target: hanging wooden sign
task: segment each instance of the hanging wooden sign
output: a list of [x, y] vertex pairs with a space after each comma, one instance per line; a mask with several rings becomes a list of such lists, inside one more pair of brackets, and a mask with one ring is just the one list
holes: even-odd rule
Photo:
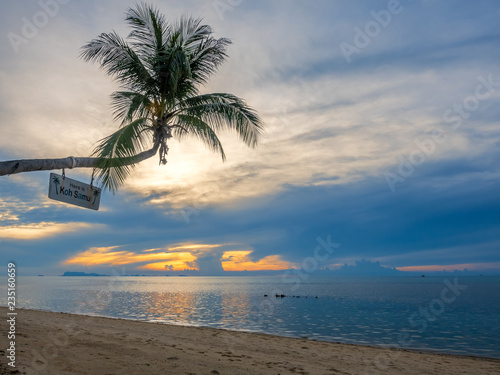
[[98, 211], [100, 202], [101, 189], [64, 176], [53, 173], [50, 173], [49, 190], [48, 197], [51, 199], [78, 206]]

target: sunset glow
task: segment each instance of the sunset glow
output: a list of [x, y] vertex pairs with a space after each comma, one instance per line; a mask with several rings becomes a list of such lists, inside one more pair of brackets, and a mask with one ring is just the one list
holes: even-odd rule
[[172, 271], [195, 270], [199, 270], [195, 263], [196, 259], [192, 254], [188, 253], [178, 253], [173, 255], [168, 261], [152, 263], [143, 266], [139, 266], [138, 269], [154, 271]]
[[170, 271], [199, 270], [198, 261], [200, 257], [211, 257], [217, 262], [221, 263], [224, 271], [246, 271], [282, 270], [291, 268], [295, 265], [283, 260], [280, 255], [273, 255], [267, 256], [257, 261], [251, 259], [252, 251], [226, 251], [221, 254], [220, 250], [215, 252], [211, 251], [229, 245], [215, 244], [195, 244], [188, 243], [174, 245], [163, 250], [159, 249], [150, 249], [144, 250], [139, 253], [123, 250], [119, 250], [120, 246], [92, 248], [82, 252], [66, 260], [63, 264], [68, 265], [94, 266], [103, 265], [113, 266], [126, 265], [132, 265], [142, 270], [157, 271]]
[[0, 227], [0, 239], [32, 240], [36, 240], [55, 236], [61, 234], [66, 234], [90, 229], [94, 227], [92, 224], [84, 223], [65, 223], [43, 222], [38, 223], [6, 226]]
[[[263, 129], [255, 147], [247, 147], [243, 134], [216, 120], [212, 125], [226, 157], [223, 162], [212, 137], [206, 145], [195, 130], [175, 128], [175, 110], [165, 120], [177, 130], [153, 156], [137, 163], [115, 193], [102, 189], [99, 211], [92, 211], [48, 198], [50, 174], [64, 171], [5, 169], [0, 179], [0, 252], [5, 263], [14, 259], [24, 266], [24, 273], [52, 275], [83, 271], [110, 275], [114, 266], [133, 274], [246, 275], [261, 276], [312, 265], [320, 273], [337, 272], [370, 273], [357, 261], [379, 262], [380, 272], [412, 273], [500, 275], [500, 126], [500, 79], [498, 39], [498, 3], [491, 0], [473, 2], [401, 1], [404, 11], [384, 22], [375, 38], [368, 35], [387, 11], [387, 3], [322, 1], [289, 3], [222, 0], [213, 2], [161, 1], [155, 4], [170, 24], [183, 15], [198, 17], [214, 31], [213, 37], [231, 39], [220, 65], [197, 89], [202, 96], [222, 92], [237, 96], [262, 119]], [[1, 48], [0, 87], [0, 159], [13, 169], [17, 160], [91, 157], [95, 147], [112, 134], [122, 134], [138, 152], [150, 149], [158, 135], [138, 140], [150, 130], [116, 132], [125, 128], [109, 95], [122, 89], [111, 73], [79, 55], [92, 38], [115, 29], [126, 41], [130, 31], [123, 16], [131, 4], [95, 0], [79, 1], [37, 0], [30, 2], [4, 1]], [[94, 171], [77, 164], [64, 170], [67, 177], [89, 184]], [[58, 13], [29, 37], [24, 34], [41, 21], [45, 4], [60, 4]], [[152, 97], [164, 91], [148, 88], [152, 105], [143, 109], [159, 111]], [[205, 107], [207, 121], [215, 120], [213, 108]], [[331, 252], [328, 243], [341, 245]], [[94, 173], [94, 185], [102, 184]], [[160, 163], [160, 153], [169, 163]]]
[[86, 266], [99, 265], [106, 265], [115, 266], [129, 264], [155, 261], [156, 260], [174, 260], [178, 261], [181, 259], [184, 261], [189, 261], [190, 253], [171, 253], [163, 252], [153, 253], [149, 251], [144, 254], [127, 251], [114, 251], [120, 247], [118, 246], [112, 246], [114, 247], [92, 248], [77, 255], [65, 261], [64, 264], [74, 264]]
[[294, 266], [292, 263], [282, 260], [280, 255], [271, 255], [261, 259], [256, 262], [252, 261], [249, 256], [253, 251], [226, 251], [222, 259], [222, 265], [225, 271], [251, 271], [274, 270], [283, 270], [292, 268]]

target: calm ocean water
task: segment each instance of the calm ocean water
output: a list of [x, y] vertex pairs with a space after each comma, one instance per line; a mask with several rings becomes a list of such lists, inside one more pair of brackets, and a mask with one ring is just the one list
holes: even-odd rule
[[[500, 358], [500, 277], [451, 277], [334, 278], [309, 280], [298, 283], [288, 283], [281, 277], [18, 277], [18, 307], [149, 321], [161, 323], [201, 326], [250, 331], [329, 341], [386, 346], [397, 346], [459, 354]], [[284, 298], [275, 298], [276, 294], [285, 294]]]

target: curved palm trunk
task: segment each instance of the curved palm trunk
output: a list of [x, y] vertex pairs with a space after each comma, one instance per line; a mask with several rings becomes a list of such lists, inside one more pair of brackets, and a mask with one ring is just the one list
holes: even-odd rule
[[[25, 172], [65, 169], [82, 168], [99, 168], [97, 165], [100, 158], [84, 157], [65, 157], [67, 158], [51, 159], [29, 159], [15, 160], [0, 162], [0, 176], [15, 174]], [[147, 150], [132, 157], [120, 159], [122, 163], [130, 165], [135, 164], [152, 157], [157, 153], [160, 143], [157, 142], [150, 150]]]

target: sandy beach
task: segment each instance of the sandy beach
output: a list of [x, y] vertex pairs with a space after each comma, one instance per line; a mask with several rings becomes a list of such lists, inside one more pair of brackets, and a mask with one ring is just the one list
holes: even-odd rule
[[[27, 310], [17, 310], [16, 325], [16, 369], [7, 366], [8, 328], [7, 319], [2, 319], [2, 357], [0, 374], [85, 374], [100, 375], [123, 374], [183, 374], [187, 375], [244, 374], [390, 374], [460, 374], [483, 375], [500, 373], [500, 360], [383, 349], [374, 347], [342, 344], [280, 337], [262, 334], [236, 332], [207, 328], [176, 326], [153, 323]], [[0, 311], [6, 318], [8, 309], [0, 307]]]

